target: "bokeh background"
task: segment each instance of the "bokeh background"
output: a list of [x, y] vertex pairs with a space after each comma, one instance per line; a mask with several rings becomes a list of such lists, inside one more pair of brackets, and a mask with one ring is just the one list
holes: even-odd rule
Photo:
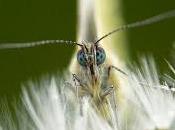
[[[25, 42], [50, 39], [63, 39], [76, 41], [77, 17], [77, 0], [4, 0], [0, 0], [0, 43], [13, 42]], [[0, 50], [0, 99], [5, 99], [10, 100], [17, 97], [21, 89], [21, 85], [30, 80], [38, 81], [43, 75], [61, 74], [70, 63], [70, 59], [74, 51], [74, 46], [64, 45], [49, 45], [22, 49]], [[130, 56], [132, 57], [132, 61], [136, 61], [138, 57], [144, 54], [153, 54], [162, 72], [166, 72], [167, 65], [165, 63], [164, 58], [165, 58], [173, 63], [173, 42], [175, 42], [175, 18], [165, 20], [165, 21], [141, 28], [133, 29], [127, 31], [127, 37], [129, 42]], [[122, 2], [123, 6], [122, 11], [126, 23], [144, 19], [157, 14], [174, 9], [175, 9], [175, 0], [130, 0], [123, 0]]]

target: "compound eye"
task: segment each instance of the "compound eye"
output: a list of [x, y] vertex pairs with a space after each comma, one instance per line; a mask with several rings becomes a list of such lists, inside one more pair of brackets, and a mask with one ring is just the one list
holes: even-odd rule
[[96, 52], [96, 61], [97, 65], [103, 64], [106, 58], [106, 55], [104, 49], [100, 47], [97, 47]]
[[80, 52], [77, 53], [77, 58], [78, 62], [80, 65], [85, 67], [86, 65], [86, 61], [87, 63], [84, 51], [82, 49], [78, 51]]

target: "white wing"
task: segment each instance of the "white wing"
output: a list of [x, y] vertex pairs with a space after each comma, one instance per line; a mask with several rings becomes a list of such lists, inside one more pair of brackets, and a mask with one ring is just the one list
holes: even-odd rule
[[79, 5], [78, 16], [79, 14], [78, 19], [78, 29], [77, 27], [78, 31], [77, 40], [80, 42], [85, 41], [90, 42], [94, 42], [96, 38], [97, 34], [96, 31], [95, 14], [94, 5], [95, 7], [95, 0], [79, 0], [78, 3]]

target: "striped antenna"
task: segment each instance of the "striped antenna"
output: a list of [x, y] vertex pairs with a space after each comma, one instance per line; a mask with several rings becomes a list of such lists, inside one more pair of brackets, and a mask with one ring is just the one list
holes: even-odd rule
[[0, 44], [0, 49], [11, 49], [22, 48], [26, 48], [38, 46], [49, 44], [56, 44], [60, 43], [71, 44], [75, 44], [79, 46], [83, 46], [82, 45], [76, 42], [71, 41], [59, 40], [44, 40], [42, 41], [31, 42], [21, 43], [10, 43]]
[[175, 17], [175, 10], [171, 10], [171, 11], [160, 14], [149, 18], [141, 21], [139, 21], [125, 25], [121, 26], [122, 27], [117, 28], [110, 32], [106, 34], [99, 39], [95, 42], [93, 43], [96, 44], [100, 42], [100, 41], [109, 36], [117, 32], [126, 30], [132, 28], [141, 27], [143, 26], [152, 24], [169, 18]]

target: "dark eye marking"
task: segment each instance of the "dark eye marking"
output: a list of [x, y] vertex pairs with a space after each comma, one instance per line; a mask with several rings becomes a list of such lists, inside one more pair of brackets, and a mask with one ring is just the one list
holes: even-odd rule
[[99, 56], [99, 52], [96, 52], [96, 56]]
[[84, 53], [82, 49], [78, 51], [77, 56], [77, 60], [80, 65], [85, 67], [87, 63], [87, 61]]
[[103, 64], [106, 58], [106, 55], [104, 49], [100, 47], [97, 47], [96, 52], [96, 59], [97, 65]]

